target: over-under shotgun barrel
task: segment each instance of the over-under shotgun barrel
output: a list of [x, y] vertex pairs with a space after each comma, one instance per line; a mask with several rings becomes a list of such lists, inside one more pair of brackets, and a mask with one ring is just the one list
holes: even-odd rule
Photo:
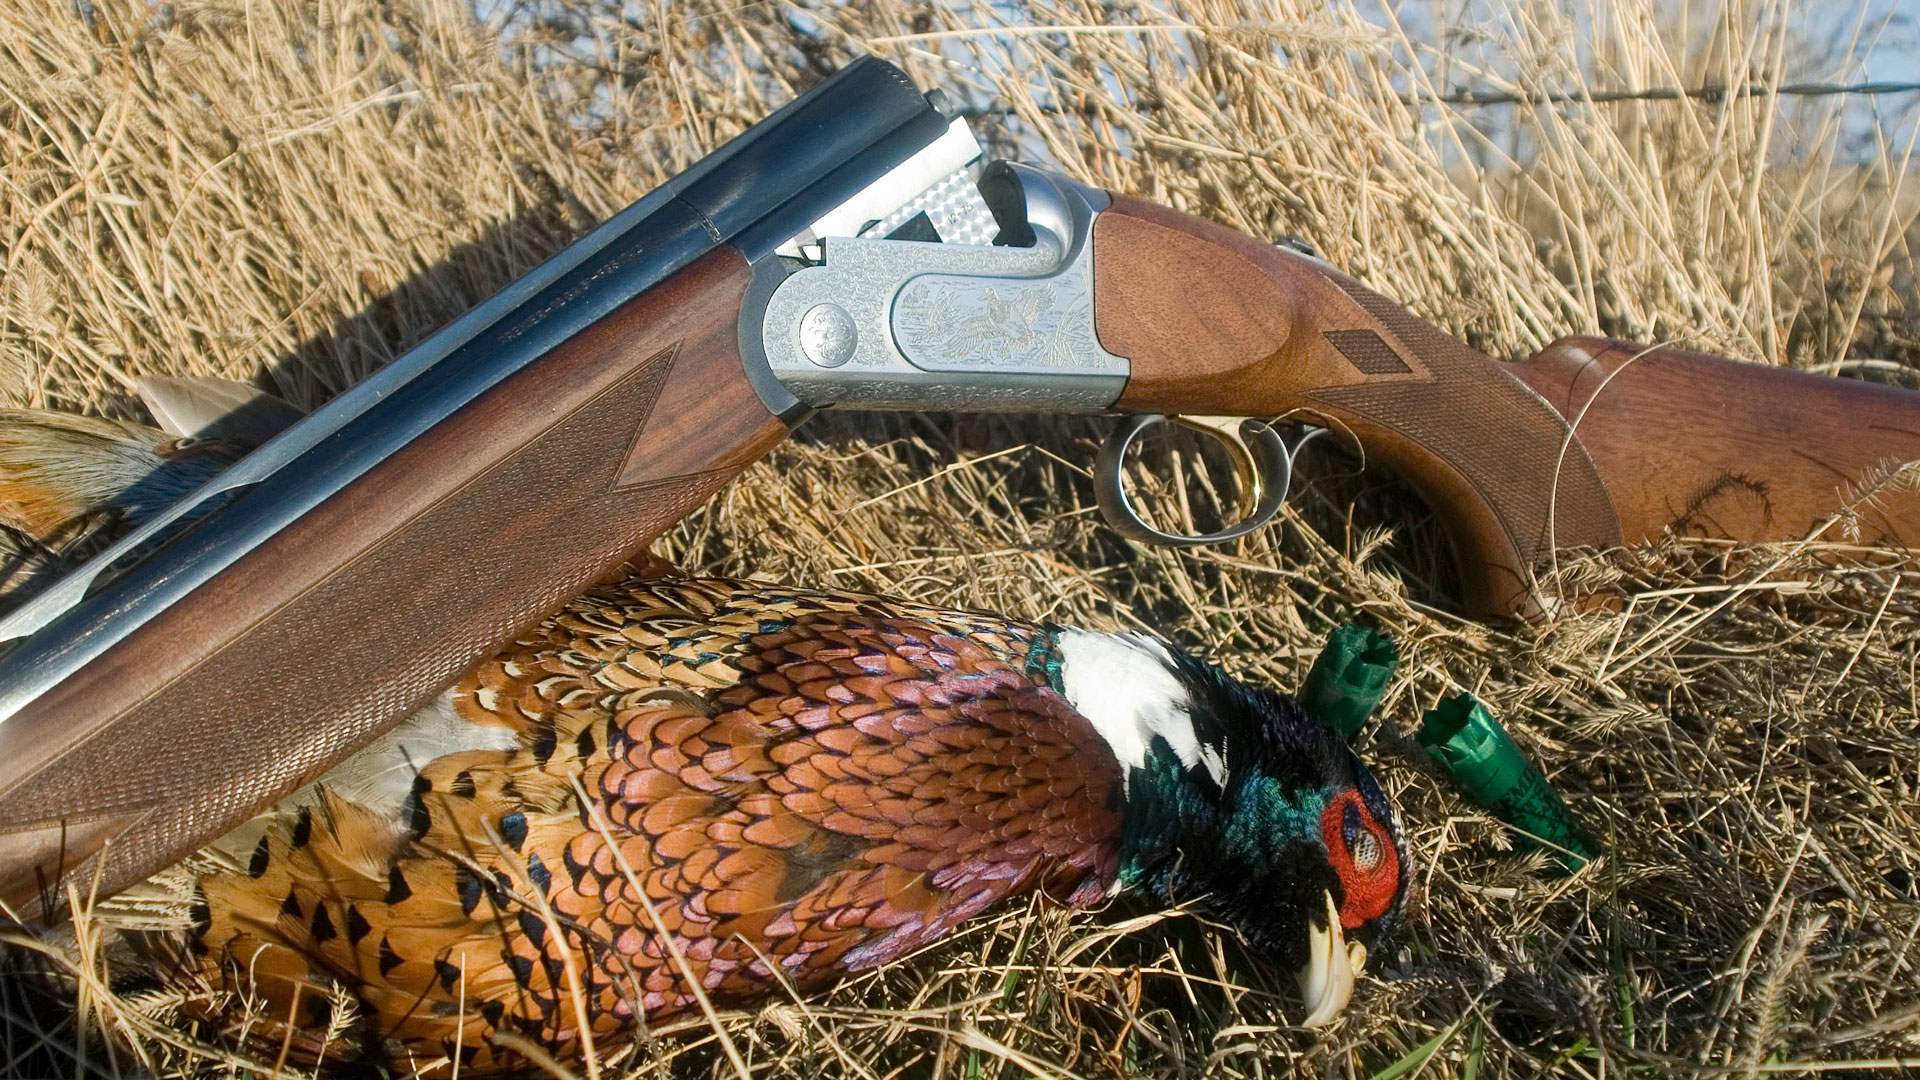
[[758, 260], [947, 131], [948, 123], [894, 67], [869, 60], [852, 65], [690, 169], [410, 354], [256, 453], [299, 453], [14, 648], [0, 668], [0, 898], [21, 915], [37, 910], [57, 878], [110, 892], [161, 868], [332, 765], [663, 532], [786, 434], [791, 400], [741, 362], [741, 312]]

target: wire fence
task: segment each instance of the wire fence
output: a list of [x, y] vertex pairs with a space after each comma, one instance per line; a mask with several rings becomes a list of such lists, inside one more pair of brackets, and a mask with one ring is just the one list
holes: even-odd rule
[[1515, 104], [1541, 105], [1589, 102], [1603, 103], [1692, 99], [1715, 104], [1733, 98], [1776, 96], [1814, 97], [1842, 95], [1862, 95], [1871, 96], [1920, 92], [1920, 82], [1875, 81], [1850, 84], [1798, 83], [1774, 86], [1758, 83], [1741, 86], [1716, 85], [1694, 88], [1662, 87], [1632, 90], [1587, 90], [1568, 92], [1490, 92], [1463, 90], [1444, 95], [1401, 95], [1401, 100], [1409, 104], [1438, 104], [1462, 106]]
[[[1818, 97], [1844, 95], [1875, 96], [1920, 92], [1920, 82], [1875, 81], [1849, 84], [1797, 83], [1774, 86], [1758, 83], [1741, 86], [1712, 85], [1694, 88], [1662, 87], [1632, 90], [1589, 90], [1562, 92], [1495, 92], [1460, 90], [1444, 95], [1399, 94], [1403, 104], [1463, 106], [1504, 105], [1602, 104], [1638, 101], [1698, 100], [1712, 105], [1745, 97]], [[1005, 119], [1011, 111], [1004, 106], [988, 105], [962, 109], [958, 113], [972, 120], [986, 118]], [[1044, 105], [1037, 107], [1041, 114], [1059, 114], [1079, 111], [1074, 107]]]

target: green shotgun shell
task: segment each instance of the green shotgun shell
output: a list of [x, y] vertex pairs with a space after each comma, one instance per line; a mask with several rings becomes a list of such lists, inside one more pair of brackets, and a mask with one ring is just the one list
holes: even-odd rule
[[1317, 722], [1350, 737], [1362, 727], [1381, 701], [1397, 662], [1397, 648], [1392, 640], [1378, 631], [1346, 623], [1334, 630], [1309, 672], [1297, 699], [1306, 713]]
[[1599, 853], [1598, 844], [1575, 823], [1561, 798], [1553, 791], [1542, 774], [1527, 761], [1509, 735], [1473, 695], [1463, 694], [1440, 701], [1437, 707], [1425, 713], [1417, 739], [1453, 778], [1468, 800], [1489, 811], [1520, 834], [1522, 842], [1549, 849], [1567, 871], [1577, 870]]

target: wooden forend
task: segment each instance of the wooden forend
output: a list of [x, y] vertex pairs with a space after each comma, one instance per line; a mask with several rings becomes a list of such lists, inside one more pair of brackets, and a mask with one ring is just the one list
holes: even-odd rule
[[736, 318], [751, 271], [737, 250], [722, 247], [531, 363], [211, 580], [0, 728], [0, 753], [10, 765], [0, 784], [0, 899], [27, 913], [64, 870], [87, 892], [97, 869], [103, 895], [139, 880], [316, 776], [425, 702], [474, 663], [549, 613], [662, 533], [786, 435], [747, 381], [738, 352]]

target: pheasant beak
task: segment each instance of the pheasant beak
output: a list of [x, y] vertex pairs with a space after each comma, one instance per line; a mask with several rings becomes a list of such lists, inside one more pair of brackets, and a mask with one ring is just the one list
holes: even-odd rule
[[1302, 1022], [1305, 1027], [1324, 1027], [1338, 1017], [1350, 1000], [1356, 977], [1363, 968], [1367, 957], [1366, 947], [1358, 942], [1349, 943], [1345, 941], [1339, 913], [1332, 894], [1326, 892], [1327, 922], [1325, 929], [1309, 925], [1309, 960], [1298, 973], [1300, 992], [1310, 1012]]

